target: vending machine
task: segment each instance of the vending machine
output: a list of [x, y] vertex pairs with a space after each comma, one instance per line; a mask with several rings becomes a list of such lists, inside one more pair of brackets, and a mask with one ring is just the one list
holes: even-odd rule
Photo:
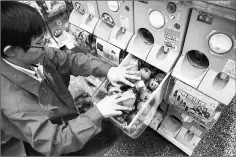
[[235, 24], [235, 19], [226, 18], [217, 14], [206, 12], [206, 10], [193, 8], [192, 10], [187, 32], [183, 48], [182, 53], [173, 70], [167, 89], [165, 96], [165, 102], [169, 105], [164, 119], [156, 131], [189, 155], [191, 155], [196, 147], [203, 137], [213, 126], [219, 118], [222, 112], [230, 103], [235, 95], [235, 52], [236, 46], [235, 37], [236, 31], [234, 26]]
[[95, 1], [20, 1], [35, 7], [43, 17], [46, 23], [48, 32], [46, 37], [50, 46], [61, 48], [65, 45], [70, 49], [77, 47], [76, 51], [95, 56], [112, 66], [121, 67], [133, 65], [130, 71], [140, 71], [141, 80], [128, 79], [134, 84], [134, 88], [121, 83], [121, 88], [113, 86], [106, 78], [86, 77], [85, 79], [94, 85], [95, 89], [89, 98], [90, 106], [79, 104], [83, 101], [81, 97], [77, 97], [75, 101], [84, 112], [93, 105], [95, 105], [105, 97], [117, 94], [124, 96], [133, 96], [119, 105], [131, 107], [132, 111], [123, 111], [122, 115], [109, 118], [109, 120], [131, 138], [136, 139], [149, 127], [188, 155], [192, 155], [199, 143], [218, 121], [224, 111], [236, 96], [235, 90], [236, 84], [235, 64], [236, 60], [236, 31], [235, 27], [236, 17], [236, 1], [200, 1], [166, 0], [150, 1], [146, 0], [126, 1]]
[[97, 3], [96, 1], [72, 1], [74, 8], [70, 15], [69, 22], [69, 26], [70, 32], [73, 36], [75, 42], [75, 46], [80, 47], [88, 54], [97, 55], [96, 49], [95, 46], [96, 39], [94, 35], [93, 35], [95, 27], [99, 19], [99, 14], [98, 10]]
[[[187, 30], [188, 22], [190, 17], [190, 13], [191, 9], [182, 2], [178, 1], [173, 2], [167, 1], [134, 1], [134, 25], [135, 27], [134, 34], [129, 43], [127, 49], [129, 53], [138, 58], [144, 63], [143, 68], [140, 69], [141, 71], [147, 73], [151, 71], [149, 68], [145, 67], [145, 65], [149, 65], [158, 70], [164, 75], [156, 75], [155, 79], [149, 81], [151, 84], [157, 80], [161, 77], [166, 78], [166, 85], [163, 86], [161, 93], [165, 93], [167, 85], [171, 71], [178, 59], [181, 54]], [[159, 101], [159, 103], [156, 103], [158, 112], [153, 115], [153, 118], [148, 125], [153, 129], [156, 130], [164, 118], [165, 114], [169, 105], [164, 102], [164, 95], [160, 95], [156, 94], [155, 96]]]
[[56, 42], [58, 46], [58, 48], [62, 48], [63, 47], [69, 42], [68, 31], [68, 22], [69, 16], [67, 11], [68, 7], [67, 3], [64, 2], [66, 1], [36, 1], [37, 4], [41, 7], [43, 16], [44, 17], [47, 28], [53, 38]]
[[[37, 9], [37, 10], [45, 21], [46, 22], [48, 18], [47, 15], [46, 11], [42, 4], [43, 4], [42, 2], [30, 1], [20, 1], [18, 2], [24, 3], [31, 6], [32, 7], [36, 9]], [[45, 36], [47, 43], [47, 44], [49, 47], [53, 47], [60, 48], [58, 44], [58, 43], [53, 36], [53, 34], [51, 32], [49, 26], [48, 28], [46, 24], [46, 31]]]
[[[184, 6], [183, 3], [178, 3], [162, 1], [133, 1], [134, 33], [127, 46], [128, 56], [118, 66], [124, 66], [132, 64], [136, 65], [135, 69], [140, 71], [142, 80], [135, 82], [135, 88], [131, 88], [125, 87], [118, 89], [109, 85], [108, 81], [103, 84], [94, 95], [95, 102], [97, 102], [106, 96], [116, 93], [128, 94], [133, 94], [135, 98], [122, 105], [132, 106], [134, 110], [121, 116], [111, 118], [114, 123], [129, 136], [132, 138], [138, 138], [148, 126], [156, 130], [164, 117], [164, 113], [157, 112], [155, 111], [159, 108], [166, 110], [168, 105], [163, 102], [168, 83], [170, 78], [171, 70], [181, 53], [182, 48], [190, 12], [190, 8]], [[111, 12], [118, 12], [119, 7], [124, 3], [110, 3], [110, 15], [108, 19], [111, 19], [109, 25], [101, 22], [96, 28], [105, 25], [103, 28], [104, 33], [100, 34], [101, 39], [110, 41], [109, 39], [116, 24], [112, 25], [116, 21], [121, 22], [114, 19], [117, 18], [116, 13]], [[164, 60], [165, 57], [162, 56], [162, 61], [166, 63], [166, 66], [162, 65], [162, 66], [155, 64], [161, 62], [155, 57], [159, 55], [157, 48], [162, 46], [167, 48], [170, 53], [170, 59]], [[106, 2], [101, 2], [102, 10], [106, 6]], [[151, 52], [149, 52], [152, 50], [152, 55], [155, 51], [155, 56], [150, 57], [147, 59]], [[168, 46], [164, 44], [166, 42], [173, 44], [173, 47]], [[107, 14], [101, 14], [100, 7], [99, 9], [100, 14], [105, 16]], [[180, 27], [175, 27], [176, 23], [180, 25]], [[174, 41], [171, 35], [176, 36]], [[107, 35], [102, 36], [106, 31]], [[167, 38], [168, 34], [172, 38]], [[169, 66], [168, 70], [164, 68]], [[109, 7], [109, 2], [107, 2], [107, 3]], [[156, 48], [152, 49], [156, 45]]]
[[127, 46], [133, 34], [134, 27], [133, 16], [133, 1], [97, 1], [99, 9], [99, 13], [100, 19], [96, 26], [94, 33], [95, 36], [97, 37], [96, 44], [98, 54], [108, 62], [115, 66], [118, 66], [121, 61], [127, 54]]
[[188, 20], [189, 18], [190, 8], [185, 6], [183, 2], [179, 1], [174, 2], [168, 1], [135, 1], [134, 4], [135, 30], [135, 34], [132, 38], [128, 46], [127, 51], [132, 54], [147, 62], [156, 67], [166, 72], [170, 72], [177, 61], [181, 53], [187, 28]]
[[[70, 15], [69, 20], [69, 27], [70, 33], [72, 36], [73, 41], [74, 39], [74, 46], [79, 49], [80, 52], [93, 55], [99, 57], [97, 52], [96, 45], [96, 37], [94, 34], [94, 30], [99, 20], [99, 12], [97, 4], [97, 1], [72, 1], [74, 8]], [[87, 77], [86, 76], [86, 80], [93, 84], [94, 86], [98, 87], [104, 79], [105, 78], [98, 78], [91, 76]]]
[[192, 155], [198, 144], [218, 120], [221, 115], [223, 110], [227, 107], [235, 95], [235, 30], [234, 25], [236, 18], [234, 15], [235, 11], [225, 9], [225, 7], [220, 7], [215, 9], [204, 8], [204, 3], [200, 2], [168, 1], [73, 1], [74, 8], [69, 17], [69, 31], [73, 36], [76, 46], [81, 47], [88, 53], [95, 55], [111, 65], [121, 67], [129, 65], [135, 65], [129, 70], [139, 70], [142, 79], [139, 81], [130, 80], [136, 85], [133, 88], [123, 85], [119, 88], [113, 87], [106, 78], [99, 79], [92, 77], [87, 77], [89, 81], [98, 87], [92, 96], [95, 105], [106, 96], [112, 95], [118, 93], [125, 95], [131, 95], [134, 97], [120, 104], [134, 108], [129, 112], [124, 112], [122, 116], [116, 116], [109, 119], [131, 138], [136, 139], [142, 134], [147, 127], [150, 127], [179, 148], [187, 154]]
[[100, 9], [100, 13], [101, 21], [99, 21], [97, 28], [96, 26], [95, 35], [96, 35], [103, 40], [108, 42], [122, 49], [126, 49], [129, 42], [134, 32], [134, 6], [132, 1], [98, 1], [98, 5]]

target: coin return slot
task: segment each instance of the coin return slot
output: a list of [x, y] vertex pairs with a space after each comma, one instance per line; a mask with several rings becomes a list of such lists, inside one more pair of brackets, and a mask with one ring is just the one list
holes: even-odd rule
[[176, 116], [170, 115], [169, 115], [166, 120], [166, 123], [164, 123], [164, 127], [167, 128], [165, 129], [172, 133], [174, 133], [180, 130], [182, 126], [182, 124], [181, 120], [179, 120]]
[[156, 57], [158, 61], [159, 60], [164, 60], [168, 54], [168, 53], [169, 52], [164, 50], [164, 46], [162, 46], [157, 53]]
[[181, 67], [182, 74], [187, 78], [190, 79], [195, 79], [195, 78], [200, 76], [208, 69], [209, 65], [209, 61], [205, 54], [199, 51], [195, 50], [191, 50], [185, 55], [185, 59], [184, 57]]
[[188, 142], [192, 140], [194, 136], [194, 133], [189, 130], [185, 133], [184, 138], [184, 140]]
[[116, 35], [116, 39], [119, 40], [121, 40], [122, 36], [126, 33], [126, 29], [124, 27], [120, 27]]
[[88, 24], [93, 20], [93, 16], [94, 17], [91, 13], [86, 20], [85, 23], [86, 25], [90, 25]]
[[213, 82], [212, 85], [215, 90], [221, 90], [228, 84], [229, 80], [229, 76], [226, 74], [222, 72], [221, 72], [219, 73], [218, 73]]

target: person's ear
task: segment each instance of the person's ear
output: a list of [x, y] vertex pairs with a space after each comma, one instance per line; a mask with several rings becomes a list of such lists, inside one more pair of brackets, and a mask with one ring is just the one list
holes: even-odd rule
[[8, 46], [5, 47], [3, 51], [5, 55], [7, 55], [9, 57], [15, 56], [15, 54], [13, 46], [8, 45]]

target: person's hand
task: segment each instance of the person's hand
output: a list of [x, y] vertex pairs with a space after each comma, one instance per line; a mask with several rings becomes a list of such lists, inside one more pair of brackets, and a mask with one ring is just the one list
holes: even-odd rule
[[110, 81], [112, 85], [117, 87], [120, 88], [120, 84], [119, 86], [118, 82], [121, 82], [132, 87], [135, 87], [133, 86], [135, 85], [126, 79], [141, 80], [140, 73], [139, 71], [130, 71], [128, 70], [134, 66], [136, 65], [127, 65], [129, 66], [121, 67], [111, 67], [109, 71], [108, 72], [107, 77], [109, 81]]
[[76, 98], [74, 99], [75, 103], [75, 107], [76, 107], [78, 113], [83, 113], [87, 111], [87, 110], [93, 106], [93, 104], [92, 97], [87, 93], [83, 91], [80, 91], [80, 92]]
[[119, 105], [119, 103], [125, 101], [125, 100], [133, 98], [133, 96], [123, 96], [120, 94], [114, 94], [116, 95], [108, 96], [107, 96], [98, 103], [96, 105], [98, 109], [105, 118], [119, 115], [121, 115], [124, 113], [121, 111], [131, 111], [132, 109], [132, 108], [124, 106]]

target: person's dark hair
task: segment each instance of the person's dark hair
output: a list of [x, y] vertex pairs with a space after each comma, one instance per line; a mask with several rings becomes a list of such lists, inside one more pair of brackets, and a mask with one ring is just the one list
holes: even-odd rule
[[45, 23], [39, 12], [34, 8], [26, 4], [20, 2], [14, 1], [1, 1], [1, 55], [2, 57], [6, 57], [6, 56], [3, 51], [5, 47], [9, 45], [17, 47], [17, 46], [22, 48], [26, 51], [29, 49], [23, 45], [30, 45], [32, 38], [38, 37], [46, 31], [46, 28]]

